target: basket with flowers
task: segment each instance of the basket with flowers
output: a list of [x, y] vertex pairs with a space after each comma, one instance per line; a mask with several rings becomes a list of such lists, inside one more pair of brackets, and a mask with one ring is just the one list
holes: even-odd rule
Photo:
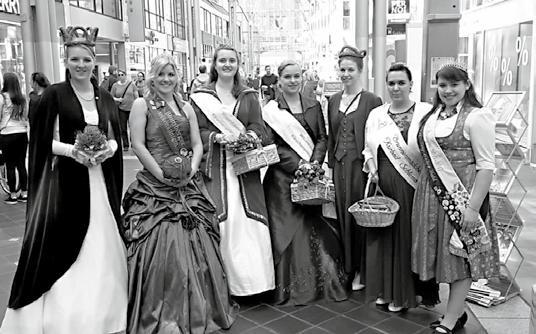
[[94, 155], [98, 152], [106, 148], [107, 142], [107, 138], [103, 132], [95, 125], [86, 125], [83, 131], [79, 131], [76, 136], [74, 145], [76, 149], [81, 151], [90, 156]]
[[235, 174], [239, 175], [265, 167], [276, 163], [280, 161], [277, 151], [277, 148], [275, 144], [269, 145], [262, 147], [260, 139], [250, 134], [240, 134], [236, 140], [227, 144], [226, 146], [227, 150], [232, 151], [235, 155], [231, 161]]
[[304, 205], [318, 205], [334, 201], [335, 197], [335, 191], [333, 181], [326, 176], [325, 177], [325, 172], [317, 161], [313, 162], [301, 162], [295, 173], [295, 177], [291, 185], [291, 198], [292, 202]]

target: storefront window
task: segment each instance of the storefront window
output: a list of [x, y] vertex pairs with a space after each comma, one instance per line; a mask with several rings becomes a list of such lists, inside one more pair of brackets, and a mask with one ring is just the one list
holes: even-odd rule
[[164, 7], [163, 0], [145, 0], [145, 24], [147, 28], [155, 30], [164, 33]]
[[185, 23], [184, 0], [172, 0], [171, 3], [171, 21], [170, 21], [172, 29], [172, 35], [181, 39], [186, 39]]
[[22, 36], [21, 29], [19, 26], [2, 23], [0, 25], [0, 71], [2, 75], [7, 72], [12, 72], [16, 73], [20, 81], [22, 91], [26, 91], [24, 72], [22, 46]]
[[122, 7], [121, 0], [69, 0], [70, 5], [86, 9], [115, 18], [121, 20], [122, 20]]

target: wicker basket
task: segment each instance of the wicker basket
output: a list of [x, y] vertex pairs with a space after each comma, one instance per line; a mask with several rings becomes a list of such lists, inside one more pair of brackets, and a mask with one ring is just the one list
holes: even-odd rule
[[330, 202], [333, 202], [335, 198], [335, 191], [333, 182], [331, 180], [327, 180], [324, 182], [316, 182], [312, 183], [306, 182], [293, 182], [290, 187], [291, 189], [291, 200], [292, 202], [304, 205], [319, 205]]
[[[394, 220], [399, 209], [399, 204], [394, 200], [384, 195], [379, 186], [376, 186], [376, 190], [373, 196], [365, 198], [355, 203], [348, 208], [348, 210], [354, 217], [357, 224], [362, 227], [387, 227], [393, 224]], [[366, 186], [365, 195], [367, 195], [371, 181], [369, 179]], [[380, 196], [377, 195], [379, 191]]]
[[280, 161], [277, 151], [277, 148], [275, 144], [271, 144], [264, 147], [260, 147], [242, 154], [235, 155], [231, 161], [235, 174], [239, 175], [265, 167], [276, 163]]

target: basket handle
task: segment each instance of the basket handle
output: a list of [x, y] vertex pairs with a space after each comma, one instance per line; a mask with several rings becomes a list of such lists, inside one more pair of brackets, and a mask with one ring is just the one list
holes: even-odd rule
[[[369, 197], [368, 195], [370, 186], [372, 182], [372, 180], [369, 176], [366, 185], [363, 199], [367, 199]], [[385, 196], [384, 192], [380, 189], [379, 184], [376, 184], [376, 187], [373, 196], [377, 196], [378, 193], [380, 193], [380, 195], [385, 197]]]

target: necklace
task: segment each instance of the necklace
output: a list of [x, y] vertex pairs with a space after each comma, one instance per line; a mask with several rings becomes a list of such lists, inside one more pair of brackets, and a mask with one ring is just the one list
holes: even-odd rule
[[457, 109], [455, 108], [449, 111], [448, 111], [444, 109], [439, 112], [439, 114], [438, 119], [443, 120], [445, 120], [451, 117], [456, 114], [457, 114]]
[[403, 112], [396, 111], [396, 112], [391, 109], [392, 105], [389, 107], [388, 112], [391, 114], [395, 115], [404, 114], [409, 112], [414, 109], [415, 103], [413, 103], [409, 108], [402, 111]]
[[91, 90], [89, 98], [82, 95], [74, 85], [71, 85], [76, 95], [82, 99], [82, 100], [87, 101], [93, 101], [94, 97], [94, 92], [92, 91]]

